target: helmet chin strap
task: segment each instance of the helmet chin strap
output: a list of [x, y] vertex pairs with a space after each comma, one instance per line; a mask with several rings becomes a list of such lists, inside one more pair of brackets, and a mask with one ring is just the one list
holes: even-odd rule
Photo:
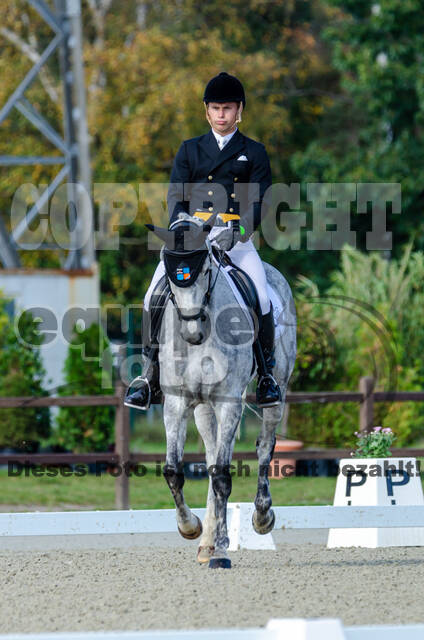
[[204, 101], [205, 112], [205, 116], [207, 120], [211, 127], [212, 127], [212, 125], [209, 117], [208, 110], [208, 106]]

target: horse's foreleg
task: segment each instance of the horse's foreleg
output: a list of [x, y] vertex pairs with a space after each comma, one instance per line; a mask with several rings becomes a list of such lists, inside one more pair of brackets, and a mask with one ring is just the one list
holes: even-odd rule
[[255, 500], [255, 510], [253, 514], [252, 523], [256, 532], [260, 534], [265, 534], [270, 532], [273, 528], [275, 520], [275, 514], [271, 508], [272, 502], [269, 487], [268, 470], [273, 454], [276, 440], [275, 435], [276, 429], [282, 417], [283, 411], [283, 405], [267, 408], [263, 409], [263, 419], [261, 431], [256, 443], [256, 448], [259, 465], [258, 474], [258, 483], [257, 494]]
[[[217, 423], [214, 411], [210, 405], [202, 404], [195, 408], [194, 415], [197, 428], [204, 442], [206, 453], [206, 463], [208, 471], [216, 460]], [[207, 563], [214, 551], [216, 525], [215, 508], [215, 495], [212, 484], [212, 478], [209, 476], [209, 484], [206, 509], [206, 513], [203, 522], [203, 532], [199, 541], [199, 545], [197, 558], [200, 563]]]
[[180, 534], [184, 537], [190, 539], [198, 538], [202, 531], [202, 525], [200, 519], [195, 515], [191, 511], [185, 502], [183, 493], [184, 477], [182, 462], [186, 435], [186, 430], [188, 407], [185, 399], [174, 396], [166, 396], [164, 408], [164, 420], [166, 432], [167, 445], [166, 462], [163, 469], [163, 474], [167, 482], [173, 497], [176, 507], [177, 523]]
[[230, 472], [230, 466], [235, 434], [242, 412], [242, 403], [241, 402], [232, 402], [219, 404], [216, 409], [219, 425], [216, 461], [211, 470], [212, 486], [215, 496], [215, 515], [216, 519], [215, 550], [209, 564], [210, 568], [228, 568], [232, 566], [228, 557], [227, 552], [229, 541], [227, 530], [227, 504], [232, 488], [232, 480]]

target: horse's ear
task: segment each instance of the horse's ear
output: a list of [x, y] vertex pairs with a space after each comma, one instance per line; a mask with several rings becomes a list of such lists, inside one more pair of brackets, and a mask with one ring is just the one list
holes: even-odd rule
[[190, 225], [192, 228], [187, 228], [184, 224], [183, 220], [181, 225], [177, 225], [171, 230], [148, 224], [144, 225], [159, 237], [165, 244], [168, 249], [183, 251], [198, 250], [203, 246], [216, 218], [216, 213], [202, 226]]
[[163, 240], [168, 247], [168, 245], [173, 246], [175, 237], [173, 232], [165, 228], [158, 227], [150, 224], [145, 224], [145, 226], [162, 240]]

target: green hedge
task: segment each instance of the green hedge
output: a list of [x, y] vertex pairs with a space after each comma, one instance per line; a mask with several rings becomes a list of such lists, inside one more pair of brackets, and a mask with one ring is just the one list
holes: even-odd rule
[[[18, 332], [5, 310], [5, 301], [0, 299], [0, 396], [27, 396], [32, 397], [49, 395], [43, 388], [43, 380], [45, 373], [40, 355], [39, 348], [42, 338], [38, 335], [36, 322], [30, 313], [24, 312], [19, 317]], [[35, 450], [39, 441], [50, 436], [50, 416], [48, 408], [11, 408], [1, 409], [0, 430], [0, 447], [8, 447], [25, 450]]]
[[[424, 362], [421, 356], [424, 350], [424, 325], [421, 312], [424, 307], [424, 255], [408, 246], [399, 260], [387, 260], [378, 252], [362, 253], [349, 247], [343, 249], [340, 269], [332, 274], [330, 287], [323, 293], [309, 280], [299, 277], [295, 290], [298, 319], [298, 357], [291, 383], [291, 390], [358, 391], [359, 377], [371, 374], [376, 380], [376, 390], [422, 390], [424, 386]], [[290, 436], [301, 439], [308, 445], [337, 446], [353, 446], [358, 425], [359, 406], [354, 403], [340, 403], [321, 405], [315, 403], [308, 405], [291, 405], [288, 425]], [[396, 446], [409, 445], [424, 437], [424, 404], [410, 403], [375, 403], [375, 425], [390, 426], [397, 436]]]
[[[59, 395], [101, 395], [113, 393], [112, 380], [111, 353], [106, 339], [100, 326], [95, 324], [80, 332], [75, 329], [64, 368], [66, 384], [62, 387]], [[57, 429], [55, 433], [55, 442], [60, 445], [75, 452], [82, 452], [105, 451], [114, 439], [114, 408], [105, 406], [96, 406], [92, 407], [71, 407], [61, 408], [57, 418]]]

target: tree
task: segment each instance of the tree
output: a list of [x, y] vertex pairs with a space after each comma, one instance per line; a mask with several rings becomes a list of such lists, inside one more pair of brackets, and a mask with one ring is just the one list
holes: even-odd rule
[[[2, 355], [0, 361], [0, 396], [23, 396], [31, 398], [48, 395], [42, 385], [45, 372], [43, 368], [39, 348], [42, 339], [37, 330], [37, 324], [31, 314], [27, 312], [22, 313], [19, 318], [19, 339], [15, 331], [15, 328], [5, 311], [5, 301], [0, 299], [0, 350]], [[38, 441], [49, 437], [50, 431], [50, 416], [48, 408], [10, 408], [1, 410], [0, 433], [0, 446], [31, 450], [36, 449]]]
[[[265, 3], [254, 0], [223, 3], [218, 0], [201, 4], [193, 0], [146, 2], [132, 0], [113, 7], [110, 0], [88, 0], [83, 6], [84, 53], [87, 100], [88, 126], [92, 141], [91, 147], [94, 182], [130, 183], [138, 193], [139, 182], [168, 182], [173, 158], [182, 139], [199, 135], [207, 129], [202, 103], [204, 86], [211, 76], [223, 70], [239, 75], [246, 87], [247, 107], [243, 116], [242, 131], [266, 144], [271, 160], [274, 181], [289, 182], [296, 177], [289, 160], [296, 150], [303, 149], [317, 135], [322, 113], [335, 91], [336, 76], [320, 37], [321, 28], [329, 19], [328, 12], [319, 1], [291, 0], [285, 3]], [[146, 250], [143, 224], [151, 219], [146, 206], [140, 205], [132, 225], [123, 225], [121, 231], [129, 243], [121, 242], [119, 251], [99, 251], [104, 300], [140, 302], [157, 260], [157, 254]], [[0, 33], [5, 43], [0, 61], [0, 101], [4, 101], [51, 38], [52, 32], [35, 10], [22, 0], [0, 0], [5, 18]], [[62, 128], [62, 92], [57, 61], [52, 59], [40, 79], [26, 93], [58, 131]], [[2, 127], [6, 154], [44, 154], [48, 146], [19, 113], [12, 113]], [[48, 183], [58, 168], [36, 166], [3, 170], [0, 174], [0, 209], [7, 217], [14, 191], [22, 182]], [[63, 257], [59, 251], [21, 251], [24, 266], [58, 266]], [[291, 275], [296, 275], [305, 258], [297, 252], [270, 252], [265, 255]]]
[[[293, 389], [321, 390], [325, 389], [357, 391], [360, 376], [371, 375], [376, 381], [376, 390], [421, 390], [424, 383], [424, 365], [420, 355], [424, 347], [424, 333], [422, 321], [422, 311], [424, 300], [424, 253], [415, 251], [408, 245], [400, 258], [388, 261], [378, 252], [365, 253], [346, 248], [342, 252], [341, 267], [331, 275], [331, 286], [324, 292], [320, 292], [314, 283], [304, 278], [300, 279], [296, 288], [296, 301], [300, 323], [298, 339], [298, 358], [291, 384]], [[348, 446], [353, 443], [358, 423], [358, 407], [356, 403], [327, 404], [317, 411], [316, 405], [293, 406], [290, 412], [289, 434], [311, 444], [331, 446]], [[421, 402], [375, 404], [375, 422], [391, 428], [398, 436], [397, 445], [410, 445], [421, 436], [424, 425], [424, 413]]]
[[[82, 331], [75, 329], [64, 368], [66, 386], [61, 387], [59, 395], [88, 395], [109, 394], [113, 393], [112, 382], [112, 370], [111, 353], [106, 339], [100, 326], [95, 324]], [[66, 407], [60, 409], [57, 419], [57, 428], [54, 438], [56, 443], [75, 452], [81, 452], [106, 451], [114, 439], [114, 407], [102, 406], [91, 407]]]
[[[305, 182], [402, 183], [402, 215], [388, 215], [388, 226], [393, 232], [393, 255], [400, 256], [404, 245], [414, 233], [416, 248], [423, 248], [422, 217], [424, 194], [422, 183], [422, 151], [424, 140], [424, 85], [422, 76], [424, 15], [421, 0], [360, 0], [327, 0], [326, 4], [334, 11], [333, 21], [323, 30], [323, 38], [331, 46], [333, 66], [340, 74], [341, 95], [322, 113], [320, 133], [304, 151], [300, 150], [292, 157], [292, 168]], [[358, 231], [358, 248], [366, 249], [365, 232], [371, 228], [370, 216], [353, 215], [351, 227]]]

